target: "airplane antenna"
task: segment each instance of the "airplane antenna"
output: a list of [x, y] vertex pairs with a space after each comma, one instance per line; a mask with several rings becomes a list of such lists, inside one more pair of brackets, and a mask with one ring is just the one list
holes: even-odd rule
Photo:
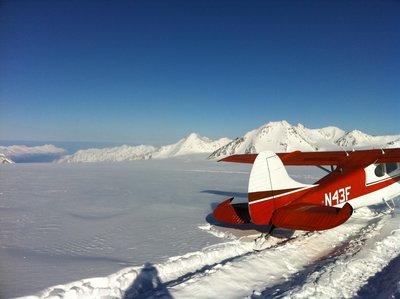
[[349, 156], [349, 154], [344, 147], [340, 146], [342, 149], [346, 154], [346, 156]]
[[385, 152], [382, 146], [380, 146], [381, 151], [384, 156], [385, 154]]

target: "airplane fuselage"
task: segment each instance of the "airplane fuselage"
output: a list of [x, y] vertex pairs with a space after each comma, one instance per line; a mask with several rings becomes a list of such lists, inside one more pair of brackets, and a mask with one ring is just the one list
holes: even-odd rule
[[[319, 181], [305, 194], [300, 196], [296, 201], [305, 202], [321, 205], [335, 207], [341, 207], [347, 202], [355, 209], [366, 206], [382, 203], [400, 195], [400, 163], [392, 163], [388, 164], [372, 164], [365, 168], [361, 169], [351, 169], [344, 172], [337, 170], [326, 176]], [[387, 165], [391, 165], [390, 172], [386, 171]]]
[[[264, 151], [257, 154], [236, 155], [228, 157], [222, 161], [249, 163], [253, 164], [249, 179], [248, 192], [248, 208], [238, 204], [231, 204], [233, 198], [225, 201], [216, 208], [213, 213], [216, 220], [224, 223], [239, 224], [252, 223], [258, 225], [268, 225], [290, 229], [313, 230], [322, 230], [332, 228], [345, 222], [351, 217], [353, 210], [361, 207], [384, 203], [388, 205], [388, 200], [400, 195], [400, 148], [380, 150], [368, 150], [348, 152], [335, 151], [331, 152], [294, 152], [277, 154], [270, 151]], [[285, 168], [286, 165], [299, 166], [336, 166], [336, 169], [313, 184], [306, 184], [296, 181], [290, 177]]]

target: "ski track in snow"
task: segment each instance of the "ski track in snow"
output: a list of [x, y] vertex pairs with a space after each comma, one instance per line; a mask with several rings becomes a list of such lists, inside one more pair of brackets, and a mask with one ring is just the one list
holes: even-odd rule
[[27, 298], [142, 298], [242, 298], [351, 298], [357, 296], [358, 290], [400, 254], [400, 227], [398, 218], [392, 215], [375, 212], [367, 208], [358, 209], [350, 221], [334, 229], [311, 233], [297, 232], [292, 238], [284, 240], [270, 237], [268, 248], [261, 251], [253, 251], [254, 242], [244, 241], [229, 233], [217, 233], [213, 226], [201, 226], [200, 228], [230, 241], [207, 247], [202, 250], [171, 258], [165, 262], [154, 265], [150, 264], [134, 267], [128, 267], [106, 277], [90, 278], [66, 284], [49, 287], [38, 294]]

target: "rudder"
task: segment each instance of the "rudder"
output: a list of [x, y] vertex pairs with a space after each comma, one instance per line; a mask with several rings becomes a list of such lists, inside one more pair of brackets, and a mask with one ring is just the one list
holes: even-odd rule
[[273, 213], [275, 209], [282, 206], [281, 201], [279, 204], [275, 201], [287, 199], [287, 195], [312, 186], [300, 183], [290, 178], [282, 162], [278, 156], [271, 151], [265, 151], [258, 154], [255, 160], [250, 174], [248, 190], [249, 213], [250, 213], [252, 223], [260, 225], [269, 224]]

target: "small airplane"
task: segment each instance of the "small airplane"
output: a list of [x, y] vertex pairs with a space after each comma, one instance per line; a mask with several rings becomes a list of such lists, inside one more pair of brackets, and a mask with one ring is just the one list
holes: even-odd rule
[[[227, 224], [241, 225], [251, 223], [258, 225], [271, 225], [270, 232], [276, 227], [294, 230], [316, 231], [330, 229], [346, 222], [352, 214], [354, 209], [380, 203], [385, 203], [390, 207], [388, 200], [393, 202], [393, 198], [400, 195], [400, 147], [391, 149], [347, 151], [308, 152], [297, 151], [286, 153], [276, 153], [269, 151], [265, 151], [258, 154], [242, 154], [230, 156], [220, 160], [226, 162], [253, 163], [248, 186], [248, 203], [242, 203], [232, 204], [233, 197], [219, 204], [213, 212], [214, 219], [219, 222]], [[285, 165], [308, 166], [316, 166], [326, 170], [328, 174], [313, 184], [303, 184], [292, 179], [285, 170]]]

